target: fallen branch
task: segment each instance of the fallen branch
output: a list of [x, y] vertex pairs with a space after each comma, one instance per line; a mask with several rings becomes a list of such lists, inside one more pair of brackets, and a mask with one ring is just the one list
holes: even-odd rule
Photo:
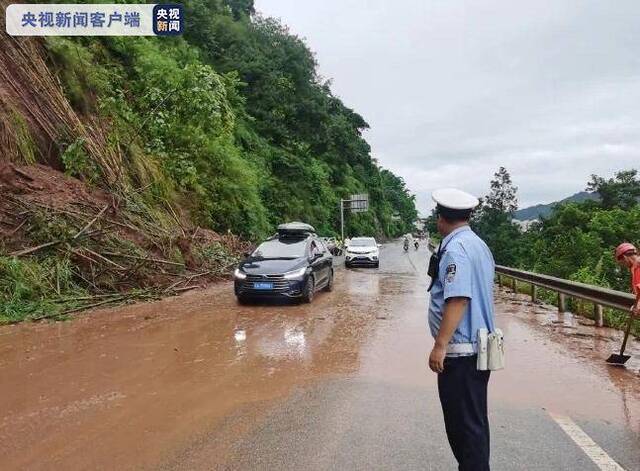
[[[80, 306], [60, 312], [51, 312], [31, 319], [37, 321], [49, 318], [61, 316], [102, 306], [113, 303], [121, 303], [133, 299], [156, 299], [159, 297], [150, 292], [144, 292], [140, 293], [133, 293], [118, 295], [113, 295], [115, 296], [96, 303]], [[102, 296], [100, 295], [96, 295], [95, 297]]]
[[25, 249], [10, 253], [9, 255], [16, 257], [27, 255], [45, 248], [53, 246], [60, 243], [62, 240], [57, 240], [49, 242], [43, 244]]
[[103, 298], [111, 298], [120, 297], [123, 295], [119, 293], [112, 293], [108, 294], [98, 294], [78, 297], [62, 298], [55, 299], [53, 302], [60, 303], [78, 301], [88, 301]]
[[185, 291], [195, 289], [201, 287], [198, 285], [193, 285], [191, 286], [190, 286], [179, 288], [174, 289], [173, 291]]
[[92, 250], [85, 247], [82, 249], [97, 257], [109, 264], [110, 264], [116, 267], [121, 270], [125, 270], [126, 268], [109, 259], [98, 253], [93, 251]]
[[164, 201], [168, 207], [175, 221], [182, 232], [183, 237], [186, 237], [186, 233], [184, 228], [182, 224], [174, 210], [169, 201], [165, 199]]
[[33, 318], [34, 321], [42, 320], [47, 318], [56, 317], [77, 312], [101, 306], [110, 303], [114, 302], [123, 301], [129, 298], [128, 296], [121, 296], [117, 298], [108, 299], [100, 302], [87, 305], [71, 309], [58, 313], [54, 312], [46, 314]]
[[127, 258], [131, 259], [157, 263], [170, 265], [183, 267], [186, 266], [182, 263], [174, 262], [166, 260], [152, 258], [136, 256], [125, 254], [114, 252], [103, 252], [104, 255], [107, 255], [117, 257]]
[[163, 292], [168, 292], [172, 290], [175, 290], [176, 287], [181, 284], [187, 282], [187, 280], [183, 279], [181, 279], [176, 282], [165, 288]]
[[32, 177], [25, 172], [13, 166], [12, 165], [12, 170], [17, 174], [21, 176], [31, 182], [32, 181], [34, 180], [33, 177]]
[[73, 240], [75, 240], [93, 225], [105, 212], [110, 206], [110, 204], [107, 204], [97, 215], [78, 232], [73, 238]]
[[59, 314], [64, 315], [85, 310], [86, 310], [110, 303], [124, 301], [130, 298], [129, 296], [119, 296], [121, 297], [107, 299], [99, 302], [67, 310]]
[[28, 220], [28, 218], [25, 218], [20, 224], [9, 233], [9, 236], [13, 236], [14, 234], [18, 232], [18, 230], [24, 226], [24, 225]]
[[74, 249], [72, 249], [71, 252], [72, 253], [92, 263], [98, 263], [97, 261], [90, 257], [80, 252], [80, 250]]
[[[94, 288], [94, 290], [98, 291], [99, 290], [98, 286], [93, 282], [96, 280], [92, 281], [88, 280], [84, 277], [82, 275], [79, 270], [77, 270], [73, 273], [81, 279], [86, 283]], [[92, 263], [90, 266], [93, 267]]]
[[198, 273], [190, 276], [188, 280], [189, 283], [192, 279], [193, 279], [198, 277], [207, 275], [215, 272], [213, 270], [209, 270], [209, 271]]

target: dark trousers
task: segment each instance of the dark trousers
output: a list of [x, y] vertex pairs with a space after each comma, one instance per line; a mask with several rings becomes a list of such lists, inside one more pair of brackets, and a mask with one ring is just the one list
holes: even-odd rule
[[438, 390], [443, 412], [447, 437], [454, 455], [458, 462], [460, 471], [489, 471], [490, 445], [490, 432], [487, 411], [487, 388], [490, 375], [490, 371], [480, 371], [476, 369], [477, 355], [463, 357], [446, 358], [444, 364], [444, 371], [438, 375]]

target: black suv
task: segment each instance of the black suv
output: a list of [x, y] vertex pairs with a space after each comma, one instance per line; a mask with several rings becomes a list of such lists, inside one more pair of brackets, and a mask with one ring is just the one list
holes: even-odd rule
[[317, 236], [313, 227], [307, 224], [295, 222], [278, 226], [278, 233], [258, 246], [253, 253], [240, 263], [234, 274], [234, 289], [239, 302], [244, 303], [256, 298], [276, 297], [298, 298], [305, 302], [311, 302], [316, 291], [323, 289], [331, 291], [333, 284], [333, 258], [321, 239]]

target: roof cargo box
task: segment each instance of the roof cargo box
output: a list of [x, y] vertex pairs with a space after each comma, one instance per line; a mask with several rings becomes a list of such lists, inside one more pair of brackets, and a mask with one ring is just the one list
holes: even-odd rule
[[291, 223], [280, 224], [277, 229], [279, 235], [304, 236], [311, 234], [315, 234], [315, 228], [308, 224], [301, 222], [289, 222]]

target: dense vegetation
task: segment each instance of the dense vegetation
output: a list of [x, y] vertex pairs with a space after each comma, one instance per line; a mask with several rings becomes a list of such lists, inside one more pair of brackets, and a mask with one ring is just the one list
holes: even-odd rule
[[513, 186], [508, 172], [503, 168], [493, 177], [491, 193], [485, 199], [473, 222], [474, 227], [492, 248], [497, 263], [622, 290], [629, 290], [628, 275], [616, 265], [613, 255], [614, 248], [623, 241], [640, 242], [640, 208], [637, 198], [640, 193], [640, 182], [636, 170], [618, 172], [614, 178], [604, 179], [594, 175], [587, 185], [588, 191], [597, 191], [601, 196], [601, 200], [588, 200], [578, 203], [567, 203], [555, 205], [549, 217], [531, 225], [524, 233], [512, 222], [511, 217], [517, 206], [517, 188]]
[[[313, 224], [321, 235], [336, 235], [339, 228], [339, 200], [352, 194], [369, 193], [370, 211], [345, 215], [345, 233], [393, 237], [410, 230], [417, 215], [414, 200], [401, 179], [376, 163], [362, 134], [368, 126], [362, 117], [342, 103], [318, 75], [314, 56], [305, 44], [278, 21], [256, 15], [252, 0], [192, 0], [184, 2], [186, 26], [184, 37], [11, 38], [0, 31], [0, 79], [0, 153], [0, 215], [0, 323], [61, 316], [88, 307], [147, 299], [189, 288], [192, 283], [226, 274], [246, 245], [242, 239], [255, 241], [272, 233], [277, 223], [300, 219]], [[59, 170], [79, 180], [64, 178]], [[107, 216], [100, 218], [106, 203]]]
[[[495, 175], [491, 183], [491, 190], [474, 217], [473, 227], [492, 249], [497, 263], [572, 280], [625, 291], [630, 289], [629, 272], [617, 265], [613, 256], [614, 248], [623, 241], [640, 244], [640, 181], [637, 170], [620, 171], [612, 178], [607, 179], [594, 175], [586, 185], [586, 191], [599, 193], [600, 199], [565, 203], [556, 205], [549, 216], [534, 224], [524, 233], [512, 221], [512, 216], [517, 207], [517, 190], [505, 168], [501, 168]], [[624, 318], [609, 312], [609, 323], [619, 324]]]
[[[176, 38], [49, 38], [46, 43], [52, 64], [74, 109], [84, 115], [96, 114], [109, 119], [109, 141], [126, 158], [126, 185], [145, 188], [157, 197], [181, 201], [201, 225], [254, 238], [269, 234], [277, 223], [298, 218], [313, 224], [322, 234], [334, 234], [339, 226], [339, 199], [354, 193], [370, 193], [371, 211], [347, 216], [346, 233], [394, 236], [409, 230], [417, 215], [413, 199], [401, 178], [377, 166], [361, 133], [368, 127], [364, 119], [332, 95], [329, 85], [318, 77], [314, 56], [302, 40], [291, 34], [279, 21], [255, 15], [252, 0], [193, 0], [185, 2], [186, 35]], [[100, 185], [103, 169], [86, 159], [81, 141], [69, 142], [62, 156], [67, 172]]]

